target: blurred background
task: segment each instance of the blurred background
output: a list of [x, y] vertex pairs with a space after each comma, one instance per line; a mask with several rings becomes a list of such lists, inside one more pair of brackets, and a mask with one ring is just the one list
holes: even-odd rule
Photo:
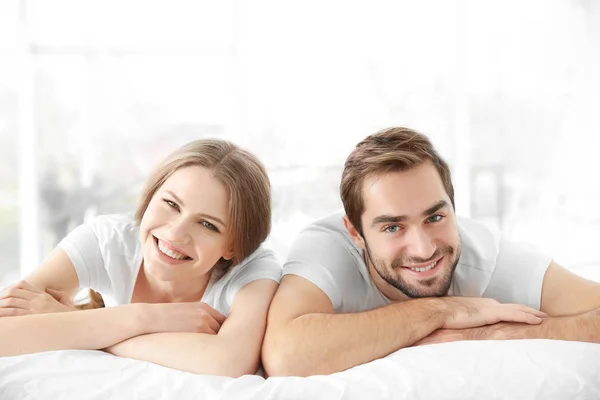
[[600, 271], [600, 209], [596, 204], [600, 196], [600, 59], [600, 2], [592, 0], [313, 1], [169, 0], [0, 0], [0, 286], [30, 272], [70, 230], [94, 215], [134, 211], [144, 178], [155, 164], [181, 144], [206, 136], [230, 139], [258, 155], [268, 167], [274, 188], [274, 227], [269, 242], [283, 260], [293, 236], [310, 221], [342, 208], [337, 193], [343, 162], [355, 144], [369, 134], [391, 125], [404, 125], [426, 133], [451, 165], [457, 193], [457, 213], [480, 221], [516, 239], [527, 241], [554, 255], [566, 267]]

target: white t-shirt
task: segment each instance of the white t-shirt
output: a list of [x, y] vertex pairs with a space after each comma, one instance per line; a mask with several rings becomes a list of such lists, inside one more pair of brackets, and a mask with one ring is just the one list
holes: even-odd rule
[[[514, 242], [506, 239], [482, 225], [468, 219], [458, 218], [458, 224], [462, 246], [461, 254], [451, 284], [448, 295], [493, 298], [502, 303], [516, 303], [539, 309], [544, 274], [553, 259], [526, 245]], [[283, 268], [283, 275], [292, 274], [302, 277], [316, 285], [329, 297], [336, 312], [341, 313], [362, 312], [392, 303], [378, 290], [371, 278], [360, 248], [354, 245], [343, 223], [343, 213], [336, 213], [310, 224], [302, 231], [293, 243]]]
[[[143, 256], [139, 235], [139, 228], [131, 215], [106, 215], [97, 218], [76, 228], [58, 244], [68, 254], [75, 268], [79, 281], [80, 288], [92, 288], [103, 296], [106, 306], [122, 305], [130, 303]], [[217, 281], [209, 284], [201, 300], [226, 316], [229, 314], [235, 295], [247, 283], [260, 279], [270, 279], [279, 283], [281, 276], [281, 267], [273, 252], [261, 247], [238, 265], [232, 267], [226, 274]]]

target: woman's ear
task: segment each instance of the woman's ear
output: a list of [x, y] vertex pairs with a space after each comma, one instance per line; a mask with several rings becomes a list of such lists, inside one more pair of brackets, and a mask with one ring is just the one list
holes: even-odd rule
[[234, 256], [234, 254], [233, 249], [228, 249], [230, 250], [226, 250], [223, 255], [223, 259], [227, 260], [231, 260]]

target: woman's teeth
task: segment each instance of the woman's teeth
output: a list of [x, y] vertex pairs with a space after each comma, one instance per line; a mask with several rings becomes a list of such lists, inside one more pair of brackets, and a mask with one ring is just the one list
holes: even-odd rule
[[174, 259], [181, 260], [188, 258], [187, 256], [175, 251], [170, 249], [163, 244], [159, 239], [158, 243], [158, 247], [161, 252], [166, 255]]
[[411, 269], [412, 271], [419, 272], [423, 272], [428, 271], [435, 267], [437, 263], [437, 261], [425, 267], [417, 268], [408, 268]]

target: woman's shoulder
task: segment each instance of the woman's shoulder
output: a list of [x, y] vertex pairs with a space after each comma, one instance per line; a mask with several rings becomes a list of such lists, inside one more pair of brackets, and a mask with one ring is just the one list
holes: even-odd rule
[[220, 308], [228, 312], [238, 291], [247, 284], [254, 281], [264, 279], [273, 281], [279, 283], [281, 279], [282, 267], [274, 251], [273, 251], [263, 244], [253, 253], [238, 264], [234, 266], [222, 277], [215, 283], [211, 290], [212, 295], [221, 299]]
[[132, 214], [109, 214], [95, 217], [83, 224], [90, 227], [94, 232], [101, 246], [106, 246], [111, 247], [115, 246], [127, 248], [135, 248], [138, 241], [139, 228]]
[[91, 227], [96, 233], [108, 233], [112, 234], [137, 230], [138, 228], [136, 223], [132, 214], [108, 214], [96, 216], [85, 223], [85, 224]]
[[259, 248], [239, 263], [233, 268], [244, 266], [250, 264], [255, 264], [253, 265], [264, 263], [272, 264], [274, 263], [278, 265], [279, 261], [274, 251], [264, 244], [262, 244]]
[[234, 284], [245, 283], [257, 279], [271, 279], [279, 282], [281, 277], [282, 265], [279, 260], [274, 251], [263, 244], [254, 252], [238, 264], [231, 267], [227, 272], [220, 280], [221, 284]]

